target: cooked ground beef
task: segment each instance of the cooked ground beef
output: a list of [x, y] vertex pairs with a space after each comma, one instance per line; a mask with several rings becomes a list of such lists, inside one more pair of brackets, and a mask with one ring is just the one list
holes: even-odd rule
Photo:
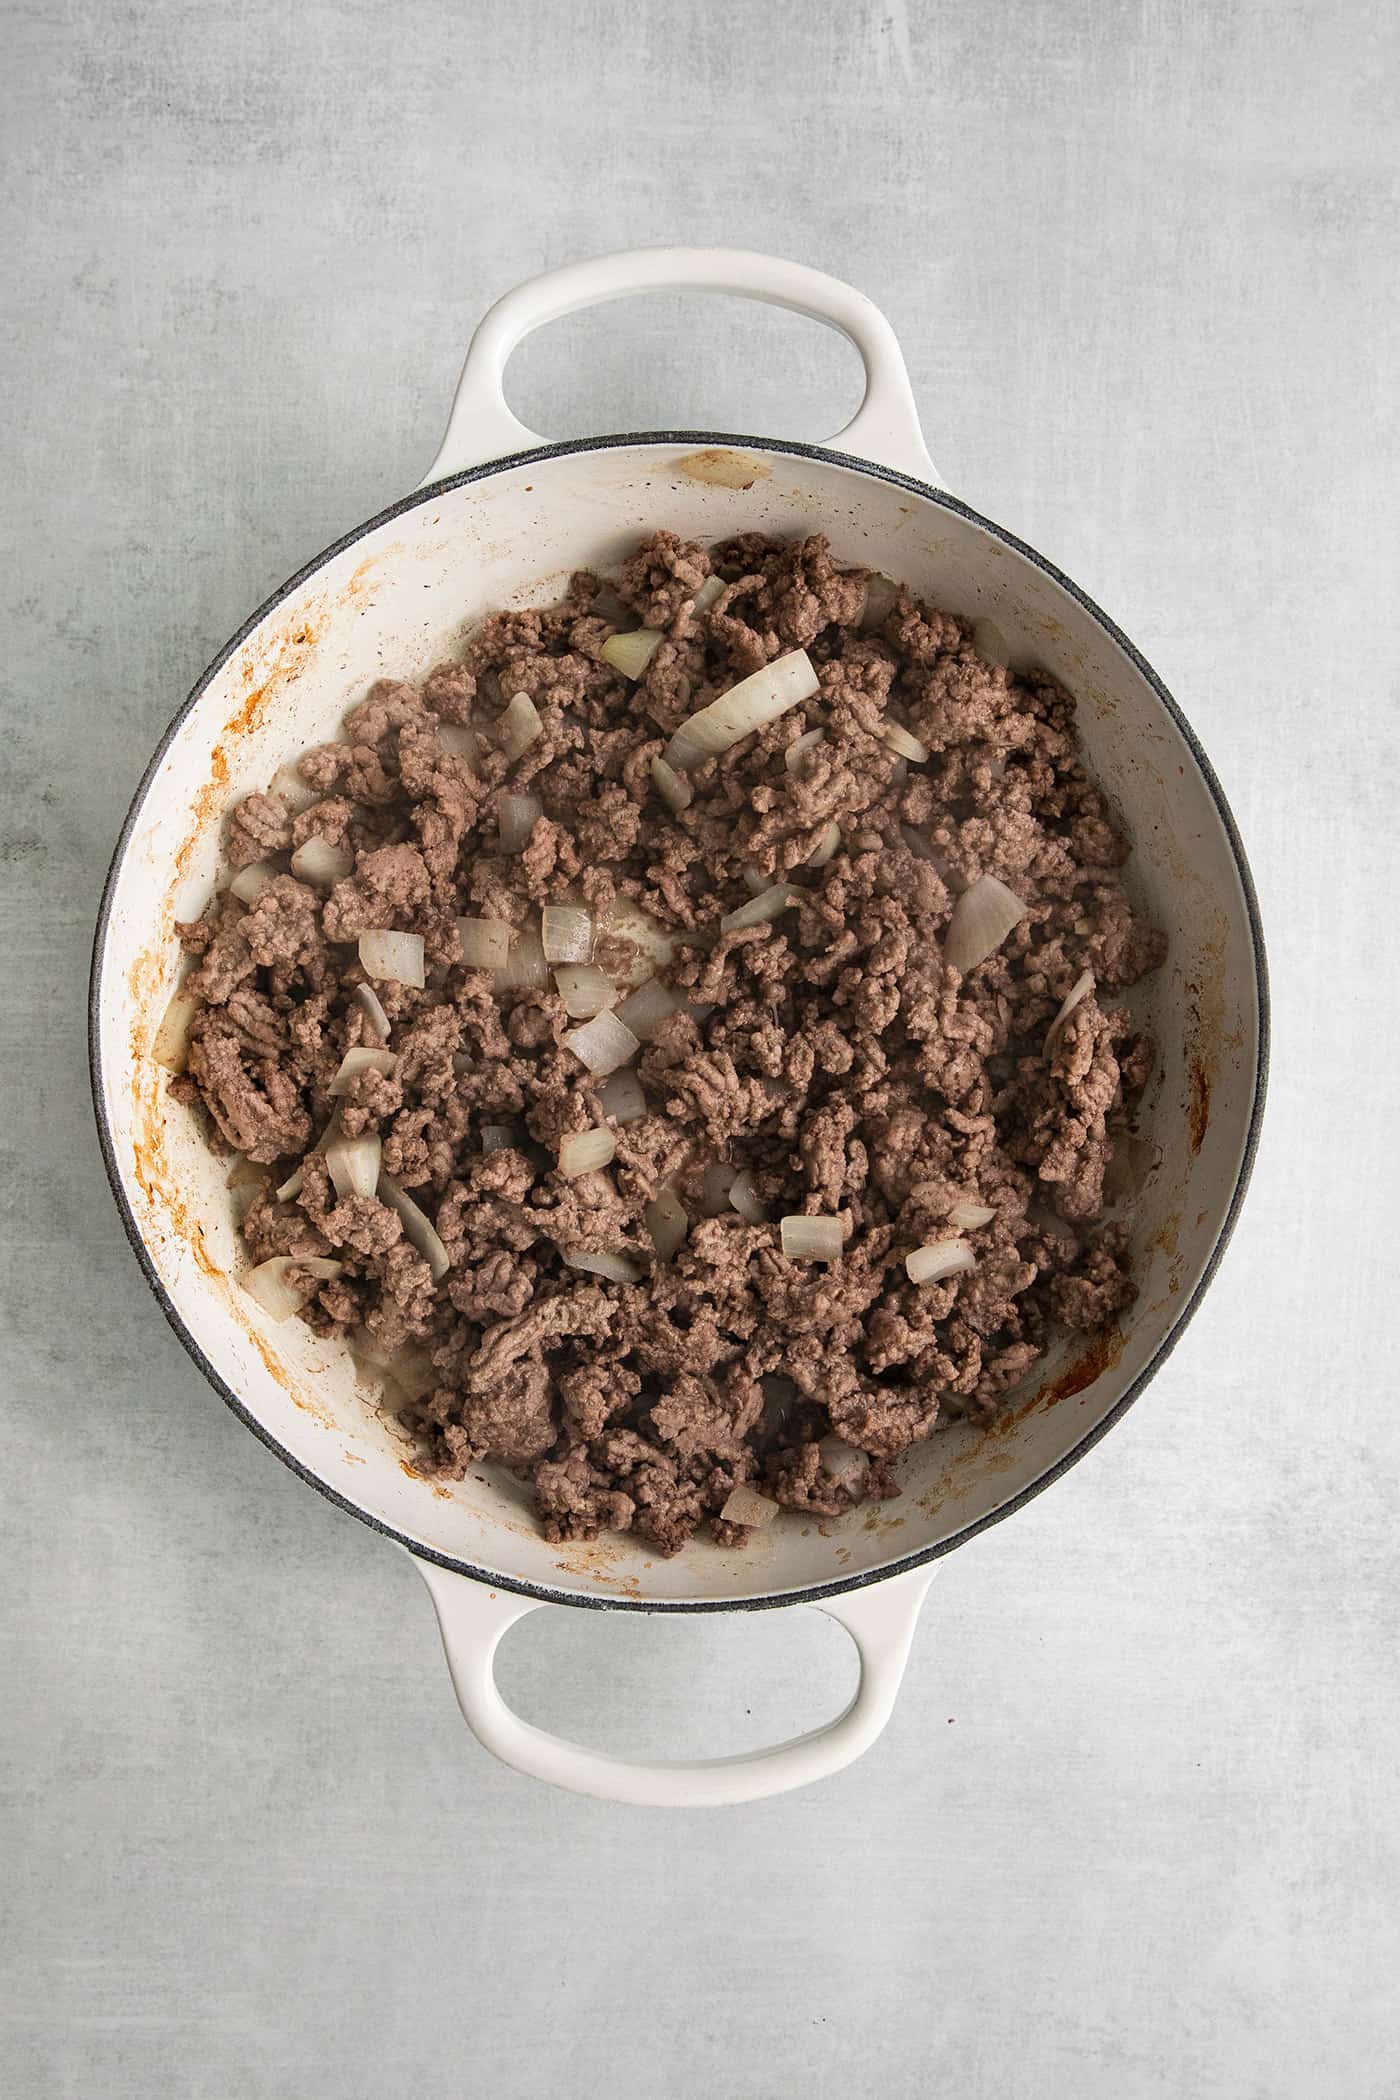
[[[1080, 761], [1069, 696], [1046, 675], [1016, 676], [980, 655], [965, 621], [832, 560], [827, 542], [740, 536], [706, 550], [658, 531], [609, 582], [580, 573], [559, 605], [488, 617], [463, 655], [417, 684], [380, 682], [348, 716], [344, 740], [302, 756], [300, 777], [323, 798], [294, 814], [273, 794], [255, 794], [230, 814], [230, 860], [267, 878], [250, 905], [225, 892], [182, 937], [199, 959], [186, 988], [198, 1002], [178, 1097], [208, 1110], [212, 1141], [272, 1168], [242, 1226], [253, 1259], [334, 1257], [342, 1270], [328, 1282], [298, 1270], [310, 1325], [415, 1366], [404, 1416], [428, 1467], [449, 1478], [490, 1460], [531, 1476], [540, 1523], [555, 1541], [629, 1528], [669, 1555], [707, 1521], [726, 1545], [747, 1535], [719, 1514], [739, 1483], [795, 1510], [828, 1515], [898, 1490], [894, 1461], [949, 1413], [989, 1418], [1061, 1328], [1098, 1329], [1132, 1298], [1122, 1224], [1103, 1224], [1103, 1176], [1152, 1047], [1109, 996], [1161, 962], [1164, 938], [1134, 915], [1118, 875], [1129, 849]], [[646, 1112], [620, 1123], [563, 1037], [573, 1025], [555, 989], [511, 989], [460, 960], [458, 915], [500, 919], [524, 933], [546, 903], [582, 903], [598, 923], [597, 963], [635, 981], [648, 967], [618, 900], [640, 907], [677, 945], [659, 973], [680, 1002], [635, 1055]], [[690, 771], [694, 800], [674, 814], [653, 785], [652, 765], [681, 721], [757, 669], [798, 648], [809, 652], [820, 693]], [[329, 1091], [346, 1051], [374, 1043], [356, 941], [382, 927], [422, 936], [427, 988], [377, 983], [396, 1063]], [[344, 1135], [378, 1134], [383, 1166], [433, 1223], [449, 1264], [440, 1279], [396, 1209], [375, 1195], [337, 1195], [316, 1140], [335, 1116]], [[955, 898], [986, 874], [1012, 888], [1027, 910], [993, 954], [961, 976], [944, 955]], [[777, 1221], [801, 1212], [840, 1220], [844, 1251], [829, 1265], [785, 1257]], [[560, 1141], [597, 1124], [616, 1135], [611, 1163], [573, 1180], [557, 1171]], [[664, 634], [637, 684], [610, 668], [602, 646], [641, 619]], [[905, 1272], [910, 1250], [949, 1237], [968, 1241], [974, 1266], [919, 1286]], [[289, 873], [288, 854], [317, 837], [349, 855], [349, 873], [323, 890]], [[656, 1259], [645, 1213], [663, 1189], [684, 1207], [687, 1237], [670, 1259]], [[523, 851], [501, 852], [495, 799], [502, 789], [541, 801]], [[496, 725], [516, 693], [538, 708], [542, 732], [510, 763]], [[720, 918], [784, 879], [796, 900], [773, 921], [722, 932]], [[624, 1255], [637, 1280], [616, 1282], [569, 1265], [564, 1256]], [[894, 719], [929, 751], [912, 764], [884, 740]], [[1094, 986], [1052, 1035], [1057, 1007], [1087, 970]], [[747, 1174], [747, 1218], [727, 1198], [734, 1173]], [[957, 1205], [990, 1209], [986, 1224], [958, 1226]], [[297, 1193], [274, 1195], [301, 1164]]]

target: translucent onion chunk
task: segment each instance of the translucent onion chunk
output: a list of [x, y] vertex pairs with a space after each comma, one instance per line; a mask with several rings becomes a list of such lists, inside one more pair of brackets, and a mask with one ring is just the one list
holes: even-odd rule
[[603, 660], [629, 679], [635, 681], [641, 679], [664, 636], [661, 631], [644, 628], [628, 633], [613, 634], [603, 643], [600, 653]]
[[632, 1062], [640, 1048], [640, 1039], [612, 1011], [603, 1011], [561, 1037], [562, 1046], [572, 1051], [595, 1076], [604, 1077]]
[[745, 1171], [736, 1175], [729, 1188], [728, 1199], [730, 1205], [747, 1224], [756, 1225], [766, 1222], [768, 1214], [757, 1194], [751, 1173]]
[[381, 1172], [377, 1188], [378, 1199], [397, 1213], [403, 1224], [405, 1236], [428, 1263], [432, 1279], [436, 1284], [451, 1268], [450, 1258], [434, 1226], [425, 1213], [391, 1176]]
[[654, 785], [672, 813], [679, 813], [690, 805], [694, 797], [694, 788], [659, 755], [652, 758], [650, 770]]
[[867, 1454], [831, 1433], [819, 1440], [818, 1449], [824, 1471], [834, 1480], [853, 1494], [860, 1494], [868, 1475], [870, 1463]]
[[581, 1132], [571, 1133], [561, 1139], [558, 1152], [558, 1171], [562, 1177], [572, 1179], [600, 1169], [611, 1161], [616, 1151], [616, 1136], [611, 1130], [598, 1126], [593, 1126]]
[[1027, 904], [997, 878], [984, 874], [957, 898], [945, 939], [945, 960], [962, 975], [966, 975], [996, 951], [1028, 910]]
[[595, 1274], [611, 1281], [622, 1283], [634, 1283], [640, 1280], [643, 1272], [640, 1266], [623, 1253], [607, 1250], [593, 1252], [577, 1249], [561, 1249], [562, 1259], [570, 1268], [580, 1272]]
[[529, 926], [516, 932], [511, 939], [505, 963], [493, 973], [497, 991], [542, 991], [548, 988], [549, 972], [538, 927]]
[[665, 1186], [644, 1209], [644, 1220], [659, 1260], [670, 1261], [684, 1242], [688, 1230], [689, 1220], [684, 1208], [673, 1189]]
[[673, 961], [679, 942], [642, 906], [628, 895], [618, 895], [598, 931], [603, 936], [628, 941], [636, 952], [628, 962], [611, 968], [609, 973], [623, 989], [633, 988]]
[[924, 764], [931, 755], [928, 747], [910, 731], [897, 722], [889, 721], [884, 727], [883, 742], [898, 755], [913, 763]]
[[1062, 1003], [1046, 1034], [1043, 1054], [1048, 1057], [1051, 1053], [1063, 1030], [1065, 1023], [1077, 1008], [1095, 989], [1095, 978], [1092, 971], [1085, 970], [1078, 978], [1071, 990]]
[[779, 1505], [746, 1484], [740, 1484], [733, 1489], [719, 1513], [725, 1522], [752, 1528], [762, 1528], [771, 1523], [778, 1513]]
[[372, 987], [365, 983], [356, 987], [352, 996], [355, 1002], [364, 1014], [372, 1032], [379, 1042], [387, 1043], [390, 1033], [390, 1023], [382, 1004]]
[[[314, 1283], [333, 1280], [342, 1273], [343, 1263], [326, 1258], [306, 1256], [276, 1256], [257, 1265], [243, 1279], [243, 1287], [273, 1320], [280, 1322], [299, 1312], [309, 1297]], [[309, 1280], [295, 1286], [288, 1280], [292, 1271], [300, 1272]]]
[[569, 905], [548, 905], [543, 909], [541, 929], [544, 955], [552, 963], [576, 964], [588, 962], [592, 954], [595, 928], [593, 918], [587, 910]]
[[571, 1018], [586, 1019], [616, 1004], [619, 996], [617, 988], [601, 969], [590, 963], [557, 965], [554, 971], [555, 983], [566, 1012]]
[[905, 1265], [909, 1280], [917, 1285], [940, 1281], [945, 1278], [972, 1269], [976, 1264], [976, 1258], [970, 1245], [962, 1239], [950, 1239], [923, 1245], [906, 1255]]
[[960, 1201], [954, 1205], [949, 1213], [949, 1223], [961, 1231], [978, 1229], [992, 1222], [997, 1214], [994, 1207], [967, 1201]]
[[360, 962], [369, 978], [384, 981], [395, 981], [416, 990], [424, 987], [424, 941], [418, 934], [387, 929], [374, 929], [361, 934], [358, 945]]
[[779, 883], [763, 890], [745, 904], [726, 914], [720, 920], [720, 930], [726, 932], [744, 929], [774, 920], [800, 900], [801, 892], [789, 884]]
[[828, 821], [819, 835], [816, 843], [805, 864], [814, 869], [826, 867], [842, 844], [842, 834], [839, 824], [833, 819]]
[[619, 1124], [625, 1126], [642, 1118], [648, 1113], [646, 1097], [639, 1076], [629, 1069], [618, 1069], [596, 1089], [596, 1096], [602, 1110]]
[[535, 824], [543, 813], [543, 804], [538, 796], [502, 790], [495, 797], [500, 848], [503, 854], [515, 856], [524, 850]]
[[292, 852], [290, 865], [293, 876], [313, 887], [328, 889], [350, 876], [354, 866], [354, 856], [348, 848], [333, 843], [319, 836], [312, 836]]
[[631, 992], [617, 1009], [617, 1017], [639, 1041], [649, 1041], [671, 1014], [681, 1009], [685, 1001], [658, 978], [653, 977]]
[[716, 700], [687, 718], [675, 732], [665, 753], [666, 763], [683, 773], [707, 757], [723, 752], [746, 736], [777, 719], [819, 691], [819, 677], [804, 649], [798, 649], [783, 656], [741, 681]]
[[338, 1135], [326, 1148], [326, 1164], [332, 1183], [340, 1197], [374, 1197], [377, 1188], [381, 1169], [382, 1140], [377, 1133], [367, 1132], [353, 1138]]
[[394, 1072], [398, 1062], [397, 1055], [382, 1047], [355, 1047], [346, 1052], [329, 1088], [330, 1097], [338, 1099], [348, 1095], [357, 1076], [366, 1071], [372, 1070], [388, 1076]]
[[543, 723], [534, 702], [525, 693], [516, 693], [510, 700], [497, 725], [497, 738], [500, 750], [512, 764], [543, 732]]
[[247, 905], [252, 905], [278, 872], [269, 862], [258, 862], [240, 868], [230, 880], [229, 889], [234, 896]]
[[151, 1053], [154, 1061], [172, 1073], [179, 1074], [185, 1072], [191, 1027], [199, 1008], [199, 1001], [181, 991], [176, 991], [169, 1002], [154, 1038]]
[[840, 1258], [845, 1243], [845, 1228], [838, 1218], [800, 1214], [784, 1216], [780, 1222], [781, 1249], [788, 1258], [831, 1262]]
[[462, 916], [456, 920], [464, 965], [471, 969], [501, 970], [507, 967], [513, 930], [509, 922], [498, 918], [483, 918]]
[[693, 594], [690, 602], [693, 609], [698, 613], [706, 612], [714, 605], [727, 587], [723, 579], [717, 575], [712, 574], [704, 580]]

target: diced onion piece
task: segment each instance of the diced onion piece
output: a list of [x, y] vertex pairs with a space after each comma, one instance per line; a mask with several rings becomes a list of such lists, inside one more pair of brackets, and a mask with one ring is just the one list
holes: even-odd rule
[[252, 905], [278, 872], [269, 862], [257, 862], [240, 868], [233, 876], [229, 884], [230, 892], [245, 904]]
[[539, 930], [531, 926], [513, 934], [504, 965], [493, 973], [497, 990], [543, 991], [548, 988], [549, 974]]
[[815, 727], [800, 736], [784, 752], [784, 763], [788, 772], [795, 774], [801, 770], [808, 755], [825, 742], [825, 730]]
[[419, 990], [425, 985], [423, 937], [415, 933], [386, 929], [374, 929], [359, 936], [358, 949], [361, 965], [369, 977], [381, 981], [394, 981]]
[[185, 1071], [192, 1023], [199, 1010], [199, 1000], [181, 991], [176, 991], [170, 1000], [154, 1037], [151, 1054], [155, 1062], [172, 1073], [179, 1074]]
[[1048, 1057], [1063, 1030], [1064, 1025], [1072, 1013], [1095, 988], [1095, 979], [1092, 971], [1084, 970], [1061, 1005], [1047, 1032], [1044, 1045], [1044, 1054]]
[[509, 762], [514, 762], [543, 732], [543, 723], [533, 700], [525, 693], [515, 693], [495, 726], [499, 747]]
[[493, 1123], [481, 1125], [482, 1153], [488, 1156], [505, 1149], [518, 1149], [521, 1144], [521, 1134], [514, 1125]]
[[622, 1253], [608, 1250], [593, 1252], [577, 1249], [561, 1249], [561, 1255], [567, 1266], [576, 1271], [598, 1275], [608, 1280], [621, 1283], [634, 1283], [640, 1280], [643, 1273], [639, 1265]]
[[701, 1207], [706, 1216], [720, 1216], [729, 1206], [730, 1191], [736, 1178], [736, 1169], [722, 1162], [715, 1161], [708, 1164], [703, 1171]]
[[288, 1280], [292, 1271], [298, 1271], [314, 1282], [333, 1280], [342, 1273], [343, 1264], [327, 1258], [306, 1256], [276, 1256], [257, 1265], [243, 1279], [243, 1287], [274, 1321], [283, 1321], [301, 1310], [310, 1294], [310, 1283], [295, 1286]]
[[519, 854], [527, 844], [535, 823], [543, 814], [543, 804], [538, 796], [501, 790], [496, 797], [496, 806], [500, 848], [503, 853], [511, 856]]
[[612, 1130], [599, 1126], [593, 1126], [581, 1132], [571, 1133], [561, 1139], [558, 1152], [558, 1171], [562, 1177], [571, 1179], [596, 1171], [609, 1163], [616, 1153], [616, 1138]]
[[672, 1013], [681, 1009], [686, 1002], [656, 977], [651, 977], [628, 996], [617, 1009], [617, 1019], [640, 1041], [649, 1041]]
[[827, 822], [805, 864], [813, 868], [820, 868], [827, 865], [841, 846], [842, 836], [839, 824], [833, 819]]
[[372, 987], [366, 984], [361, 984], [355, 988], [353, 995], [354, 1000], [366, 1017], [372, 1031], [380, 1043], [387, 1043], [390, 1033], [390, 1023], [381, 1002]]
[[972, 640], [975, 648], [985, 661], [995, 666], [1008, 667], [1010, 660], [1008, 644], [1000, 629], [991, 620], [981, 619], [974, 623], [972, 630]]
[[928, 747], [900, 723], [887, 720], [883, 733], [883, 742], [896, 754], [914, 763], [921, 764], [926, 762], [931, 755]]
[[377, 1188], [381, 1167], [382, 1141], [377, 1133], [367, 1132], [353, 1138], [338, 1135], [326, 1149], [326, 1164], [332, 1183], [340, 1197], [374, 1197]]
[[293, 875], [310, 886], [327, 889], [350, 876], [354, 865], [354, 857], [348, 848], [333, 843], [318, 835], [312, 835], [292, 853], [290, 866]]
[[[287, 1202], [300, 1194], [304, 1181], [305, 1165], [304, 1161], [274, 1193], [276, 1202]], [[340, 1132], [338, 1108], [331, 1117], [309, 1156], [324, 1154]]]
[[679, 1199], [671, 1188], [663, 1187], [654, 1199], [644, 1207], [644, 1221], [660, 1261], [669, 1261], [684, 1242], [688, 1231], [689, 1219]]
[[747, 864], [741, 868], [741, 878], [752, 897], [763, 892], [769, 885], [769, 876], [765, 871], [752, 864]]
[[745, 1171], [736, 1176], [730, 1186], [728, 1199], [731, 1206], [747, 1224], [756, 1225], [766, 1222], [768, 1214], [757, 1194], [751, 1174]]
[[549, 905], [544, 908], [541, 917], [542, 951], [551, 963], [578, 964], [587, 962], [592, 954], [594, 939], [594, 922], [590, 912], [577, 907], [564, 905]]
[[630, 680], [639, 680], [644, 674], [656, 650], [664, 638], [663, 631], [643, 628], [631, 632], [611, 635], [602, 645], [600, 653], [603, 660]]
[[270, 789], [295, 815], [305, 811], [322, 799], [322, 791], [313, 787], [301, 777], [294, 764], [288, 764], [279, 769], [271, 782]]
[[787, 883], [779, 883], [763, 890], [744, 905], [724, 915], [720, 921], [721, 932], [734, 931], [775, 920], [783, 912], [799, 901], [802, 893]]
[[631, 961], [609, 971], [615, 982], [625, 989], [638, 985], [674, 960], [678, 942], [634, 898], [620, 894], [614, 901], [600, 930], [605, 936], [630, 942], [636, 951]]
[[650, 770], [654, 785], [672, 813], [679, 813], [690, 805], [694, 796], [694, 788], [660, 755], [653, 757]]
[[382, 1047], [355, 1047], [346, 1052], [328, 1091], [332, 1098], [343, 1098], [349, 1094], [354, 1080], [361, 1073], [372, 1070], [388, 1076], [395, 1070], [398, 1060], [397, 1055]]
[[497, 970], [505, 968], [508, 963], [513, 930], [509, 922], [498, 918], [482, 918], [463, 916], [458, 918], [457, 925], [463, 960], [466, 968]]
[[996, 1215], [995, 1207], [966, 1201], [961, 1201], [954, 1205], [949, 1213], [949, 1223], [961, 1231], [978, 1229], [992, 1222]]
[[840, 1258], [845, 1242], [845, 1230], [839, 1218], [798, 1214], [784, 1216], [780, 1223], [780, 1236], [783, 1253], [789, 1258], [830, 1262]]
[[1029, 906], [997, 878], [984, 874], [956, 900], [945, 942], [945, 960], [964, 977], [995, 952], [1026, 913]]
[[775, 720], [819, 691], [819, 677], [805, 650], [799, 649], [786, 654], [741, 681], [716, 700], [687, 718], [673, 735], [664, 757], [675, 770], [684, 772], [708, 757], [723, 752], [746, 736]]
[[474, 769], [479, 759], [479, 741], [475, 732], [470, 726], [439, 720], [437, 727], [438, 742], [444, 751], [462, 758]]
[[881, 626], [896, 603], [900, 594], [900, 586], [883, 574], [871, 573], [867, 579], [865, 604], [859, 623], [859, 632], [868, 633]]
[[618, 1069], [595, 1092], [600, 1106], [614, 1121], [624, 1126], [641, 1119], [647, 1114], [647, 1102], [641, 1082], [636, 1073], [628, 1069]]
[[693, 594], [690, 603], [696, 612], [707, 612], [717, 601], [727, 587], [723, 579], [717, 575], [712, 574], [705, 579]]
[[954, 1238], [923, 1245], [906, 1255], [905, 1265], [909, 1280], [916, 1285], [934, 1282], [971, 1269], [976, 1266], [976, 1256], [966, 1240]]
[[866, 1453], [833, 1434], [819, 1440], [818, 1449], [823, 1468], [831, 1478], [854, 1494], [859, 1494], [868, 1474], [870, 1462]]
[[555, 982], [566, 1012], [571, 1018], [586, 1019], [616, 1004], [619, 995], [617, 988], [601, 969], [590, 963], [560, 964], [554, 971]]
[[379, 1200], [395, 1211], [402, 1221], [405, 1236], [428, 1263], [432, 1280], [436, 1283], [447, 1273], [451, 1265], [449, 1256], [433, 1224], [422, 1210], [388, 1173], [380, 1173], [377, 1191]]
[[572, 1051], [594, 1076], [605, 1077], [631, 1062], [640, 1048], [640, 1039], [612, 1011], [603, 1011], [561, 1037], [562, 1046]]
[[779, 1505], [746, 1484], [739, 1484], [730, 1494], [720, 1512], [722, 1521], [751, 1528], [764, 1528], [777, 1516]]

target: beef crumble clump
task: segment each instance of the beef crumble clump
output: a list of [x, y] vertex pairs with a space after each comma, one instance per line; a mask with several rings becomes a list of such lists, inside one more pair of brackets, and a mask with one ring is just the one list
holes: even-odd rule
[[[341, 1273], [327, 1282], [300, 1270], [310, 1324], [418, 1366], [404, 1418], [429, 1468], [450, 1479], [491, 1460], [531, 1477], [540, 1524], [556, 1542], [627, 1529], [671, 1555], [707, 1520], [723, 1544], [747, 1536], [719, 1513], [741, 1483], [794, 1510], [828, 1515], [897, 1490], [893, 1463], [948, 1413], [989, 1418], [1061, 1329], [1098, 1330], [1133, 1298], [1122, 1225], [1104, 1223], [1104, 1175], [1153, 1051], [1113, 995], [1162, 961], [1164, 938], [1134, 914], [1120, 879], [1128, 847], [1080, 759], [1069, 695], [1044, 673], [1017, 675], [980, 655], [967, 622], [833, 561], [827, 540], [739, 536], [708, 549], [657, 531], [610, 582], [578, 573], [560, 604], [487, 617], [460, 659], [415, 682], [379, 682], [349, 715], [343, 740], [302, 755], [297, 770], [319, 799], [294, 815], [274, 794], [253, 795], [230, 814], [230, 859], [268, 872], [251, 905], [225, 891], [182, 938], [199, 959], [185, 988], [197, 1005], [177, 1096], [208, 1111], [211, 1142], [272, 1169], [242, 1223], [253, 1259], [335, 1257]], [[640, 979], [661, 936], [674, 945], [658, 971], [676, 1003], [634, 1059], [646, 1110], [623, 1123], [564, 1038], [572, 1022], [556, 989], [509, 987], [462, 962], [455, 921], [464, 914], [537, 929], [542, 905], [583, 904], [599, 925], [596, 961], [615, 977]], [[673, 813], [651, 769], [682, 720], [776, 657], [801, 648], [820, 678], [815, 696], [691, 770], [692, 801]], [[377, 1134], [384, 1168], [433, 1223], [449, 1262], [440, 1279], [390, 1203], [336, 1193], [316, 1142], [335, 1113], [345, 1135]], [[330, 1093], [346, 1051], [375, 1042], [356, 941], [385, 927], [422, 936], [426, 988], [377, 983], [395, 1062]], [[986, 874], [1014, 889], [1026, 912], [991, 956], [961, 976], [944, 953], [956, 894]], [[844, 1252], [828, 1266], [785, 1257], [776, 1221], [802, 1212], [840, 1219]], [[916, 1287], [904, 1256], [929, 1240], [967, 1239], [973, 1267]], [[573, 1180], [558, 1171], [560, 1142], [597, 1124], [616, 1136], [612, 1161]], [[662, 637], [636, 684], [610, 667], [603, 645], [641, 619]], [[289, 854], [318, 837], [349, 857], [344, 878], [321, 890], [290, 873]], [[684, 1207], [687, 1235], [669, 1260], [655, 1256], [646, 1211], [664, 1189]], [[539, 812], [520, 852], [501, 850], [497, 796], [537, 797]], [[720, 918], [781, 881], [794, 901], [772, 921], [721, 931]], [[538, 710], [540, 734], [511, 760], [498, 724], [517, 693]], [[591, 1256], [623, 1256], [636, 1280], [619, 1282], [571, 1265]], [[929, 753], [912, 764], [884, 739], [894, 719]], [[1087, 971], [1093, 987], [1053, 1031], [1058, 1006]], [[955, 1220], [958, 1205], [991, 1213], [981, 1225]], [[745, 1216], [726, 1197], [744, 1173]]]

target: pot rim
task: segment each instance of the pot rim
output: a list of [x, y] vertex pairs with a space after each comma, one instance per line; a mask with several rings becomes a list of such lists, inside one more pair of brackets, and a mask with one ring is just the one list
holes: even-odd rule
[[[1014, 534], [949, 494], [908, 474], [822, 445], [713, 431], [662, 430], [559, 441], [512, 453], [425, 484], [364, 521], [307, 562], [260, 605], [209, 663], [162, 735], [133, 794], [106, 874], [93, 942], [88, 1005], [88, 1051], [91, 1094], [103, 1162], [127, 1238], [165, 1319], [202, 1375], [247, 1428], [297, 1476], [338, 1507], [416, 1556], [495, 1589], [573, 1608], [670, 1614], [727, 1613], [820, 1603], [934, 1562], [1023, 1507], [1081, 1460], [1120, 1420], [1172, 1353], [1213, 1280], [1235, 1227], [1253, 1170], [1266, 1096], [1270, 1045], [1270, 1002], [1267, 963], [1257, 894], [1236, 820], [1211, 762], [1171, 692], [1134, 644], [1100, 607], [1052, 562]], [[1007, 1502], [944, 1539], [883, 1565], [792, 1591], [741, 1598], [658, 1599], [576, 1594], [485, 1569], [425, 1545], [360, 1505], [313, 1472], [279, 1441], [212, 1363], [182, 1318], [154, 1265], [127, 1194], [105, 1112], [100, 1031], [101, 988], [116, 884], [141, 807], [171, 743], [190, 713], [231, 656], [286, 598], [332, 560], [374, 530], [447, 492], [513, 468], [627, 447], [677, 443], [754, 450], [829, 463], [907, 490], [995, 536], [1061, 586], [1126, 654], [1174, 722], [1195, 761], [1225, 831], [1243, 895], [1253, 956], [1258, 1017], [1258, 1045], [1248, 1126], [1240, 1164], [1214, 1245], [1194, 1289], [1182, 1303], [1153, 1355], [1115, 1403], [1067, 1452]]]

